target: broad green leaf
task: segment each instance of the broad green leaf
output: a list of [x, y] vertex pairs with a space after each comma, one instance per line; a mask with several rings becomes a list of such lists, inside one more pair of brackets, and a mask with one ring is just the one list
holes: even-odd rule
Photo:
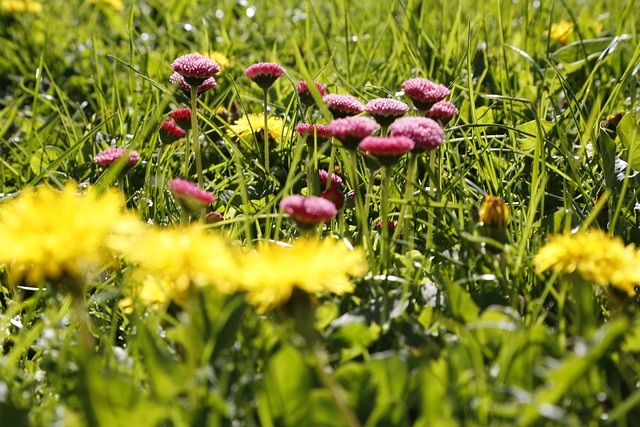
[[[538, 121], [533, 120], [521, 124], [516, 127], [518, 131], [517, 140], [521, 149], [527, 151], [535, 149], [538, 138], [544, 139], [547, 133], [552, 130], [555, 125], [553, 122], [542, 120]], [[539, 136], [540, 130], [545, 134]]]
[[451, 401], [447, 395], [447, 391], [451, 386], [449, 376], [447, 360], [443, 357], [435, 361], [430, 362], [427, 366], [421, 368], [418, 377], [422, 397], [421, 414], [415, 426], [420, 427], [438, 426], [439, 427], [455, 427], [459, 425], [453, 415], [453, 406]]
[[57, 147], [53, 146], [44, 146], [44, 147], [37, 149], [33, 154], [30, 159], [30, 167], [34, 174], [37, 174], [44, 170], [48, 169], [49, 165], [57, 159], [62, 156], [63, 150]]
[[638, 130], [638, 125], [635, 118], [635, 115], [631, 113], [627, 113], [621, 120], [617, 127], [617, 133], [623, 146], [628, 151], [622, 157], [624, 160], [629, 162], [631, 167], [635, 170], [640, 170], [640, 133]]

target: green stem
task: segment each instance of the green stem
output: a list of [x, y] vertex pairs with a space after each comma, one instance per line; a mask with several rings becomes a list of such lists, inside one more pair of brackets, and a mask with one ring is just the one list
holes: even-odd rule
[[[202, 165], [197, 119], [197, 98], [198, 86], [191, 86], [191, 113], [192, 141], [195, 155], [198, 185], [199, 189], [204, 189], [204, 181]], [[202, 207], [200, 214], [200, 221], [205, 222], [206, 209]]]
[[433, 239], [434, 219], [434, 215], [432, 207], [432, 201], [435, 196], [435, 183], [434, 179], [435, 173], [435, 149], [429, 152], [430, 160], [429, 183], [429, 192], [427, 198], [427, 212], [428, 216], [427, 223], [427, 228], [426, 249], [432, 249]]
[[382, 237], [380, 241], [380, 251], [382, 263], [382, 270], [383, 274], [387, 274], [389, 259], [389, 239], [388, 216], [389, 192], [388, 180], [389, 174], [388, 166], [383, 166], [382, 168], [381, 187], [381, 200], [380, 204]]
[[264, 162], [266, 173], [268, 174], [270, 173], [269, 156], [269, 139], [268, 116], [268, 106], [267, 95], [268, 91], [265, 87], [263, 90], [264, 115], [264, 129], [263, 133], [264, 145]]
[[411, 152], [409, 156], [407, 174], [406, 178], [404, 199], [407, 203], [402, 206], [398, 219], [398, 221], [394, 235], [394, 240], [396, 239], [398, 234], [402, 229], [403, 237], [403, 241], [407, 242], [410, 250], [413, 248], [413, 239], [410, 240], [410, 231], [413, 227], [413, 223], [410, 227], [404, 224], [405, 218], [412, 217], [411, 201], [414, 189], [414, 182], [417, 169], [417, 155], [415, 152]]

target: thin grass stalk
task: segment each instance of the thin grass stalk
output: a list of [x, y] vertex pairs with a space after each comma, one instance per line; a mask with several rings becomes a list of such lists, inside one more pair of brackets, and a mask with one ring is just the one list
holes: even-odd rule
[[404, 199], [407, 203], [402, 206], [398, 219], [398, 221], [395, 232], [394, 241], [398, 233], [402, 232], [403, 240], [408, 243], [409, 250], [413, 248], [413, 240], [410, 241], [410, 230], [408, 226], [404, 224], [406, 218], [412, 216], [411, 201], [414, 189], [414, 182], [417, 169], [417, 153], [412, 151], [409, 155], [407, 174], [406, 178]]

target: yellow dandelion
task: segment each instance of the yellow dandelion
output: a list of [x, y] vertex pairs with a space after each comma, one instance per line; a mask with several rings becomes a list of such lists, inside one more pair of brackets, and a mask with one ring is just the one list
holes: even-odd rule
[[568, 21], [562, 21], [557, 23], [553, 23], [549, 33], [549, 37], [553, 40], [558, 42], [564, 46], [567, 42], [574, 29], [574, 24]]
[[[232, 279], [236, 272], [236, 259], [226, 241], [217, 235], [210, 233], [198, 226], [186, 227], [161, 229], [159, 228], [151, 229], [130, 242], [129, 246], [125, 251], [125, 258], [139, 266], [148, 281], [150, 275], [160, 290], [166, 289], [166, 293], [178, 304], [184, 304], [193, 286], [215, 285], [222, 293], [230, 293], [236, 291]], [[157, 291], [152, 294], [157, 300], [159, 295]]]
[[0, 3], [0, 10], [1, 10], [7, 13], [40, 13], [43, 9], [43, 5], [37, 1], [27, 0], [2, 0]]
[[108, 6], [118, 11], [124, 9], [124, 5], [121, 0], [92, 0], [93, 4], [99, 5], [103, 5]]
[[165, 280], [160, 280], [154, 276], [141, 270], [136, 270], [132, 275], [133, 288], [131, 292], [131, 296], [122, 299], [118, 304], [123, 313], [130, 314], [134, 311], [134, 303], [139, 301], [146, 305], [156, 308], [163, 305], [169, 301], [170, 297], [171, 284]]
[[[251, 113], [242, 117], [234, 122], [227, 131], [227, 135], [231, 137], [237, 135], [243, 138], [245, 138], [255, 133], [264, 132], [264, 113], [256, 114]], [[272, 116], [268, 118], [268, 134], [270, 139], [280, 142], [284, 129], [284, 122], [280, 118]]]
[[634, 287], [640, 283], [640, 255], [633, 245], [625, 246], [621, 239], [607, 235], [604, 231], [598, 229], [576, 234], [567, 234], [551, 236], [547, 244], [538, 251], [533, 260], [538, 274], [550, 269], [556, 272], [577, 273], [586, 280], [602, 286], [611, 285], [625, 292], [632, 297], [635, 293]]
[[509, 217], [509, 209], [502, 199], [491, 195], [487, 195], [479, 212], [479, 218], [485, 226], [493, 227], [499, 229], [503, 229], [508, 221]]
[[341, 295], [353, 291], [354, 286], [349, 278], [363, 276], [367, 270], [363, 253], [360, 249], [350, 250], [343, 242], [331, 239], [317, 240], [296, 240], [291, 247], [278, 244], [266, 244], [259, 246], [257, 250], [244, 255], [238, 273], [238, 279], [241, 289], [246, 291], [246, 299], [252, 305], [256, 306], [259, 313], [268, 309], [287, 303], [295, 289], [311, 294], [326, 291]]
[[55, 280], [68, 276], [80, 279], [90, 269], [107, 261], [112, 254], [110, 250], [112, 239], [121, 238], [125, 234], [134, 232], [139, 223], [136, 219], [123, 211], [124, 200], [120, 194], [110, 191], [100, 194], [90, 190], [83, 194], [79, 192], [75, 185], [69, 184], [60, 192], [44, 186], [28, 190], [10, 202], [0, 208], [0, 264], [4, 264], [9, 268], [12, 278], [17, 281], [23, 278], [36, 285], [46, 279]]

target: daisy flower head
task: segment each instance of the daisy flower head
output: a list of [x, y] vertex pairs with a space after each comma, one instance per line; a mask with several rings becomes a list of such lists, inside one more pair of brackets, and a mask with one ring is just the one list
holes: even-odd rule
[[161, 143], [166, 144], [170, 144], [180, 139], [185, 137], [185, 133], [179, 126], [172, 122], [168, 121], [164, 121], [161, 125], [159, 131], [159, 139]]
[[[319, 179], [320, 183], [322, 187], [325, 187], [327, 183], [329, 178], [329, 174], [326, 170], [322, 169], [320, 169], [319, 171], [318, 169]], [[333, 187], [339, 187], [342, 185], [343, 181], [341, 177], [336, 173], [332, 173], [331, 176], [331, 182], [330, 186]]]
[[566, 274], [572, 274], [576, 273], [586, 280], [601, 286], [610, 285], [624, 292], [631, 296], [635, 295], [635, 288], [640, 282], [640, 255], [633, 245], [626, 246], [620, 238], [608, 235], [604, 230], [595, 229], [571, 234], [564, 234], [551, 236], [546, 245], [541, 248], [533, 259], [538, 274], [550, 269], [555, 272], [562, 272]]
[[134, 234], [142, 227], [142, 223], [124, 210], [124, 199], [120, 193], [110, 190], [103, 192], [93, 191], [90, 187], [83, 193], [74, 184], [68, 183], [61, 192], [45, 186], [25, 190], [16, 198], [2, 205], [0, 209], [0, 265], [4, 264], [13, 283], [18, 284], [22, 279], [37, 286], [45, 280], [58, 282], [76, 295], [83, 290], [81, 284], [86, 274], [96, 268], [100, 268], [111, 260], [115, 240], [129, 233]]
[[174, 60], [172, 64], [171, 64], [174, 71], [180, 74], [190, 86], [199, 86], [220, 71], [220, 66], [213, 60], [202, 55], [196, 54], [186, 54]]
[[321, 197], [330, 201], [334, 204], [337, 210], [341, 209], [344, 203], [344, 196], [342, 192], [338, 186], [332, 186], [322, 191]]
[[458, 110], [454, 104], [450, 102], [442, 100], [434, 104], [430, 109], [425, 112], [425, 116], [434, 120], [438, 121], [444, 125], [446, 125], [458, 112]]
[[426, 151], [433, 150], [440, 146], [445, 141], [445, 135], [441, 126], [432, 119], [424, 117], [405, 117], [396, 120], [390, 127], [392, 136], [404, 136], [413, 140], [415, 144], [414, 151]]
[[344, 148], [352, 151], [356, 150], [360, 141], [374, 132], [381, 126], [372, 118], [359, 116], [360, 117], [346, 117], [333, 120], [328, 126], [329, 132], [336, 138], [341, 141]]
[[214, 211], [213, 211], [206, 214], [205, 222], [208, 224], [214, 224], [220, 222], [224, 220], [224, 216], [218, 212]]
[[[185, 79], [182, 75], [175, 71], [169, 78], [170, 82], [179, 87], [185, 94], [185, 95], [190, 96], [191, 90], [191, 86]], [[197, 86], [197, 93], [200, 94], [205, 92], [217, 86], [217, 82], [214, 77], [209, 77]]]
[[248, 67], [245, 71], [245, 75], [257, 84], [260, 88], [267, 89], [273, 85], [277, 79], [283, 75], [284, 71], [279, 64], [271, 62], [259, 62]]
[[332, 134], [328, 131], [328, 126], [320, 124], [315, 124], [301, 123], [296, 126], [295, 130], [302, 136], [307, 137], [306, 141], [308, 145], [312, 146], [314, 143], [314, 138], [316, 139], [318, 144], [322, 144], [331, 138]]
[[287, 304], [296, 290], [312, 295], [322, 292], [328, 292], [340, 295], [354, 291], [354, 285], [350, 279], [363, 276], [367, 271], [364, 253], [359, 248], [353, 249], [346, 246], [344, 242], [328, 238], [323, 240], [311, 239], [298, 239], [291, 246], [267, 243], [258, 246], [257, 250], [247, 253], [242, 260], [242, 266], [238, 270], [240, 288], [246, 292], [246, 301], [256, 307], [257, 313], [263, 313], [273, 308]]
[[99, 153], [94, 156], [94, 162], [103, 167], [107, 167], [115, 163], [127, 153], [128, 153], [128, 159], [126, 165], [127, 167], [131, 167], [140, 161], [140, 157], [137, 151], [133, 150], [129, 150], [122, 148], [116, 148], [112, 147], [105, 150]]
[[402, 85], [406, 95], [413, 101], [414, 105], [417, 109], [422, 111], [430, 109], [435, 103], [442, 100], [447, 97], [450, 93], [449, 89], [442, 85], [423, 78], [412, 78], [403, 82]]
[[[310, 90], [307, 82], [303, 80], [296, 84], [296, 90], [300, 99], [301, 104], [306, 106], [310, 106], [315, 104], [315, 100]], [[324, 86], [319, 83], [313, 82], [318, 91], [320, 95], [320, 97], [324, 97], [326, 94], [326, 90]]]
[[378, 98], [370, 101], [365, 105], [365, 111], [371, 115], [381, 126], [388, 126], [396, 119], [402, 116], [410, 110], [409, 106], [405, 103], [398, 100], [387, 98]]
[[182, 109], [177, 109], [171, 112], [170, 115], [171, 119], [177, 124], [177, 126], [186, 131], [191, 129], [191, 108], [180, 108]]
[[290, 215], [301, 228], [310, 228], [317, 224], [332, 220], [337, 214], [336, 206], [330, 201], [320, 197], [312, 196], [292, 195], [282, 200], [279, 207], [286, 213]]
[[374, 157], [384, 166], [391, 166], [396, 163], [402, 155], [410, 151], [414, 148], [415, 144], [413, 140], [407, 137], [401, 136], [394, 136], [384, 137], [368, 136], [361, 141], [359, 145], [360, 150], [366, 154]]
[[[232, 137], [237, 135], [242, 138], [246, 138], [250, 136], [260, 135], [264, 133], [264, 113], [256, 114], [250, 113], [235, 121], [233, 125], [229, 126], [227, 133], [228, 136]], [[284, 122], [281, 118], [269, 115], [267, 123], [269, 140], [280, 142], [284, 131]]]
[[212, 194], [202, 189], [198, 188], [195, 183], [178, 178], [174, 178], [169, 184], [169, 188], [173, 194], [178, 200], [182, 206], [186, 208], [188, 212], [195, 212], [214, 202], [216, 197]]
[[324, 104], [326, 104], [334, 119], [343, 118], [350, 116], [354, 116], [363, 112], [364, 110], [364, 105], [353, 96], [344, 94], [328, 94], [323, 97]]

